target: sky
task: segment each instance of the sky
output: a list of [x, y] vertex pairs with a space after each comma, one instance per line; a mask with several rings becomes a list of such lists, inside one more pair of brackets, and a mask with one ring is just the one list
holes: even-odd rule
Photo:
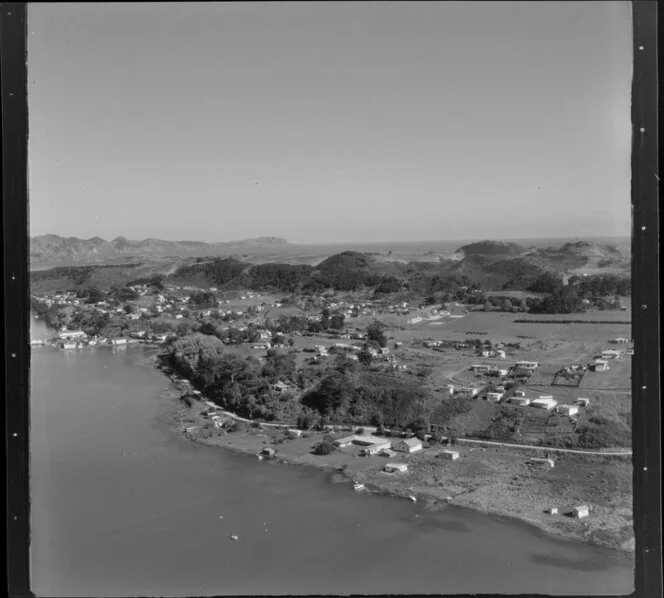
[[364, 242], [630, 235], [630, 102], [632, 67], [631, 3], [627, 2], [409, 2], [357, 2], [28, 4], [29, 207], [31, 236], [50, 233], [78, 237], [221, 241], [274, 235], [296, 243]]

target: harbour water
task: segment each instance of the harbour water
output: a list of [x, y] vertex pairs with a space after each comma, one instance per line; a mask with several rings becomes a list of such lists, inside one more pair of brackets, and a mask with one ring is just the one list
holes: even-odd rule
[[[465, 593], [622, 594], [633, 591], [633, 563], [630, 557], [602, 549], [552, 538], [524, 524], [451, 508], [434, 513], [408, 501], [354, 492], [350, 483], [336, 483], [335, 476], [315, 469], [275, 464], [190, 442], [176, 434], [171, 421], [175, 403], [169, 381], [150, 364], [156, 350], [135, 346], [115, 349], [110, 347], [67, 352], [45, 347], [33, 348], [31, 363], [31, 399], [32, 585], [37, 596], [182, 596], [187, 595]], [[42, 322], [33, 319], [32, 338], [49, 336]]]

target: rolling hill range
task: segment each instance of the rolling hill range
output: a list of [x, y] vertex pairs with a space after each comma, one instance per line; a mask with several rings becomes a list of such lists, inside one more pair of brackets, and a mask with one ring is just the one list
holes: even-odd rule
[[296, 259], [298, 246], [276, 238], [264, 238], [217, 244], [160, 241], [156, 240], [130, 241], [120, 238], [112, 241], [69, 239], [48, 235], [33, 240], [34, 259], [58, 255], [76, 255], [78, 259], [69, 259], [70, 266], [48, 270], [33, 268], [31, 279], [35, 291], [91, 285], [101, 286], [125, 284], [130, 281], [157, 275], [174, 284], [233, 289], [278, 290], [288, 292], [321, 292], [330, 288], [342, 291], [373, 289], [379, 294], [413, 292], [425, 295], [453, 288], [473, 286], [487, 291], [528, 290], [548, 275], [563, 279], [576, 274], [610, 274], [628, 278], [630, 265], [629, 252], [622, 248], [585, 242], [566, 243], [559, 247], [528, 248], [512, 243], [485, 241], [464, 245], [452, 254], [440, 255], [436, 260], [428, 256], [408, 261], [402, 257], [368, 252], [342, 251], [308, 263], [301, 263]]
[[219, 256], [251, 250], [280, 248], [290, 245], [285, 239], [274, 237], [263, 237], [220, 243], [207, 243], [195, 241], [168, 241], [151, 238], [139, 241], [134, 241], [120, 236], [108, 242], [98, 236], [88, 239], [81, 239], [74, 237], [67, 238], [51, 234], [30, 238], [30, 264], [32, 268], [50, 265], [73, 265], [93, 263], [109, 263], [125, 260], [136, 261], [167, 257], [208, 256]]

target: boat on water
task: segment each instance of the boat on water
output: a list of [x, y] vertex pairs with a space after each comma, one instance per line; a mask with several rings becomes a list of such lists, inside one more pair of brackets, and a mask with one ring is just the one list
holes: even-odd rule
[[235, 541], [236, 541], [240, 538], [236, 535], [231, 535], [230, 538]]
[[365, 488], [364, 484], [360, 483], [356, 483], [353, 485], [353, 489], [357, 491], [363, 490]]
[[417, 502], [417, 500], [415, 496], [410, 495], [410, 496], [406, 497], [413, 502]]

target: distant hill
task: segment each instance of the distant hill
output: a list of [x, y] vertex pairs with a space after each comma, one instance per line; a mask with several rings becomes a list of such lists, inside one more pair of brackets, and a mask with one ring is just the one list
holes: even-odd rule
[[[109, 242], [99, 238], [81, 239], [45, 235], [31, 240], [32, 282], [39, 283], [39, 288], [66, 288], [70, 285], [93, 284], [101, 285], [160, 275], [174, 283], [235, 289], [274, 290], [288, 292], [319, 293], [329, 289], [340, 291], [374, 290], [381, 295], [408, 290], [424, 295], [470, 287], [487, 291], [526, 290], [550, 280], [565, 280], [573, 275], [609, 274], [613, 276], [629, 277], [631, 261], [629, 248], [578, 241], [548, 248], [527, 248], [514, 243], [486, 241], [464, 245], [451, 255], [432, 257], [426, 254], [410, 261], [391, 255], [352, 251], [343, 251], [326, 257], [315, 265], [289, 262], [301, 249], [280, 238], [268, 237], [213, 244], [189, 241], [172, 242], [155, 239], [132, 241], [121, 236]], [[68, 264], [54, 273], [35, 266], [40, 260]]]
[[52, 234], [30, 238], [30, 261], [32, 267], [47, 264], [62, 264], [73, 265], [93, 263], [107, 263], [126, 259], [139, 260], [169, 256], [176, 257], [201, 256], [220, 256], [250, 248], [277, 247], [291, 246], [285, 239], [274, 237], [262, 237], [219, 243], [207, 243], [196, 241], [168, 241], [152, 238], [136, 241], [120, 236], [109, 242], [97, 236], [86, 240], [73, 237], [67, 238]]
[[527, 249], [515, 243], [498, 241], [483, 241], [465, 245], [459, 248], [456, 253], [459, 253], [467, 257], [476, 255], [502, 257], [515, 256], [524, 253]]

